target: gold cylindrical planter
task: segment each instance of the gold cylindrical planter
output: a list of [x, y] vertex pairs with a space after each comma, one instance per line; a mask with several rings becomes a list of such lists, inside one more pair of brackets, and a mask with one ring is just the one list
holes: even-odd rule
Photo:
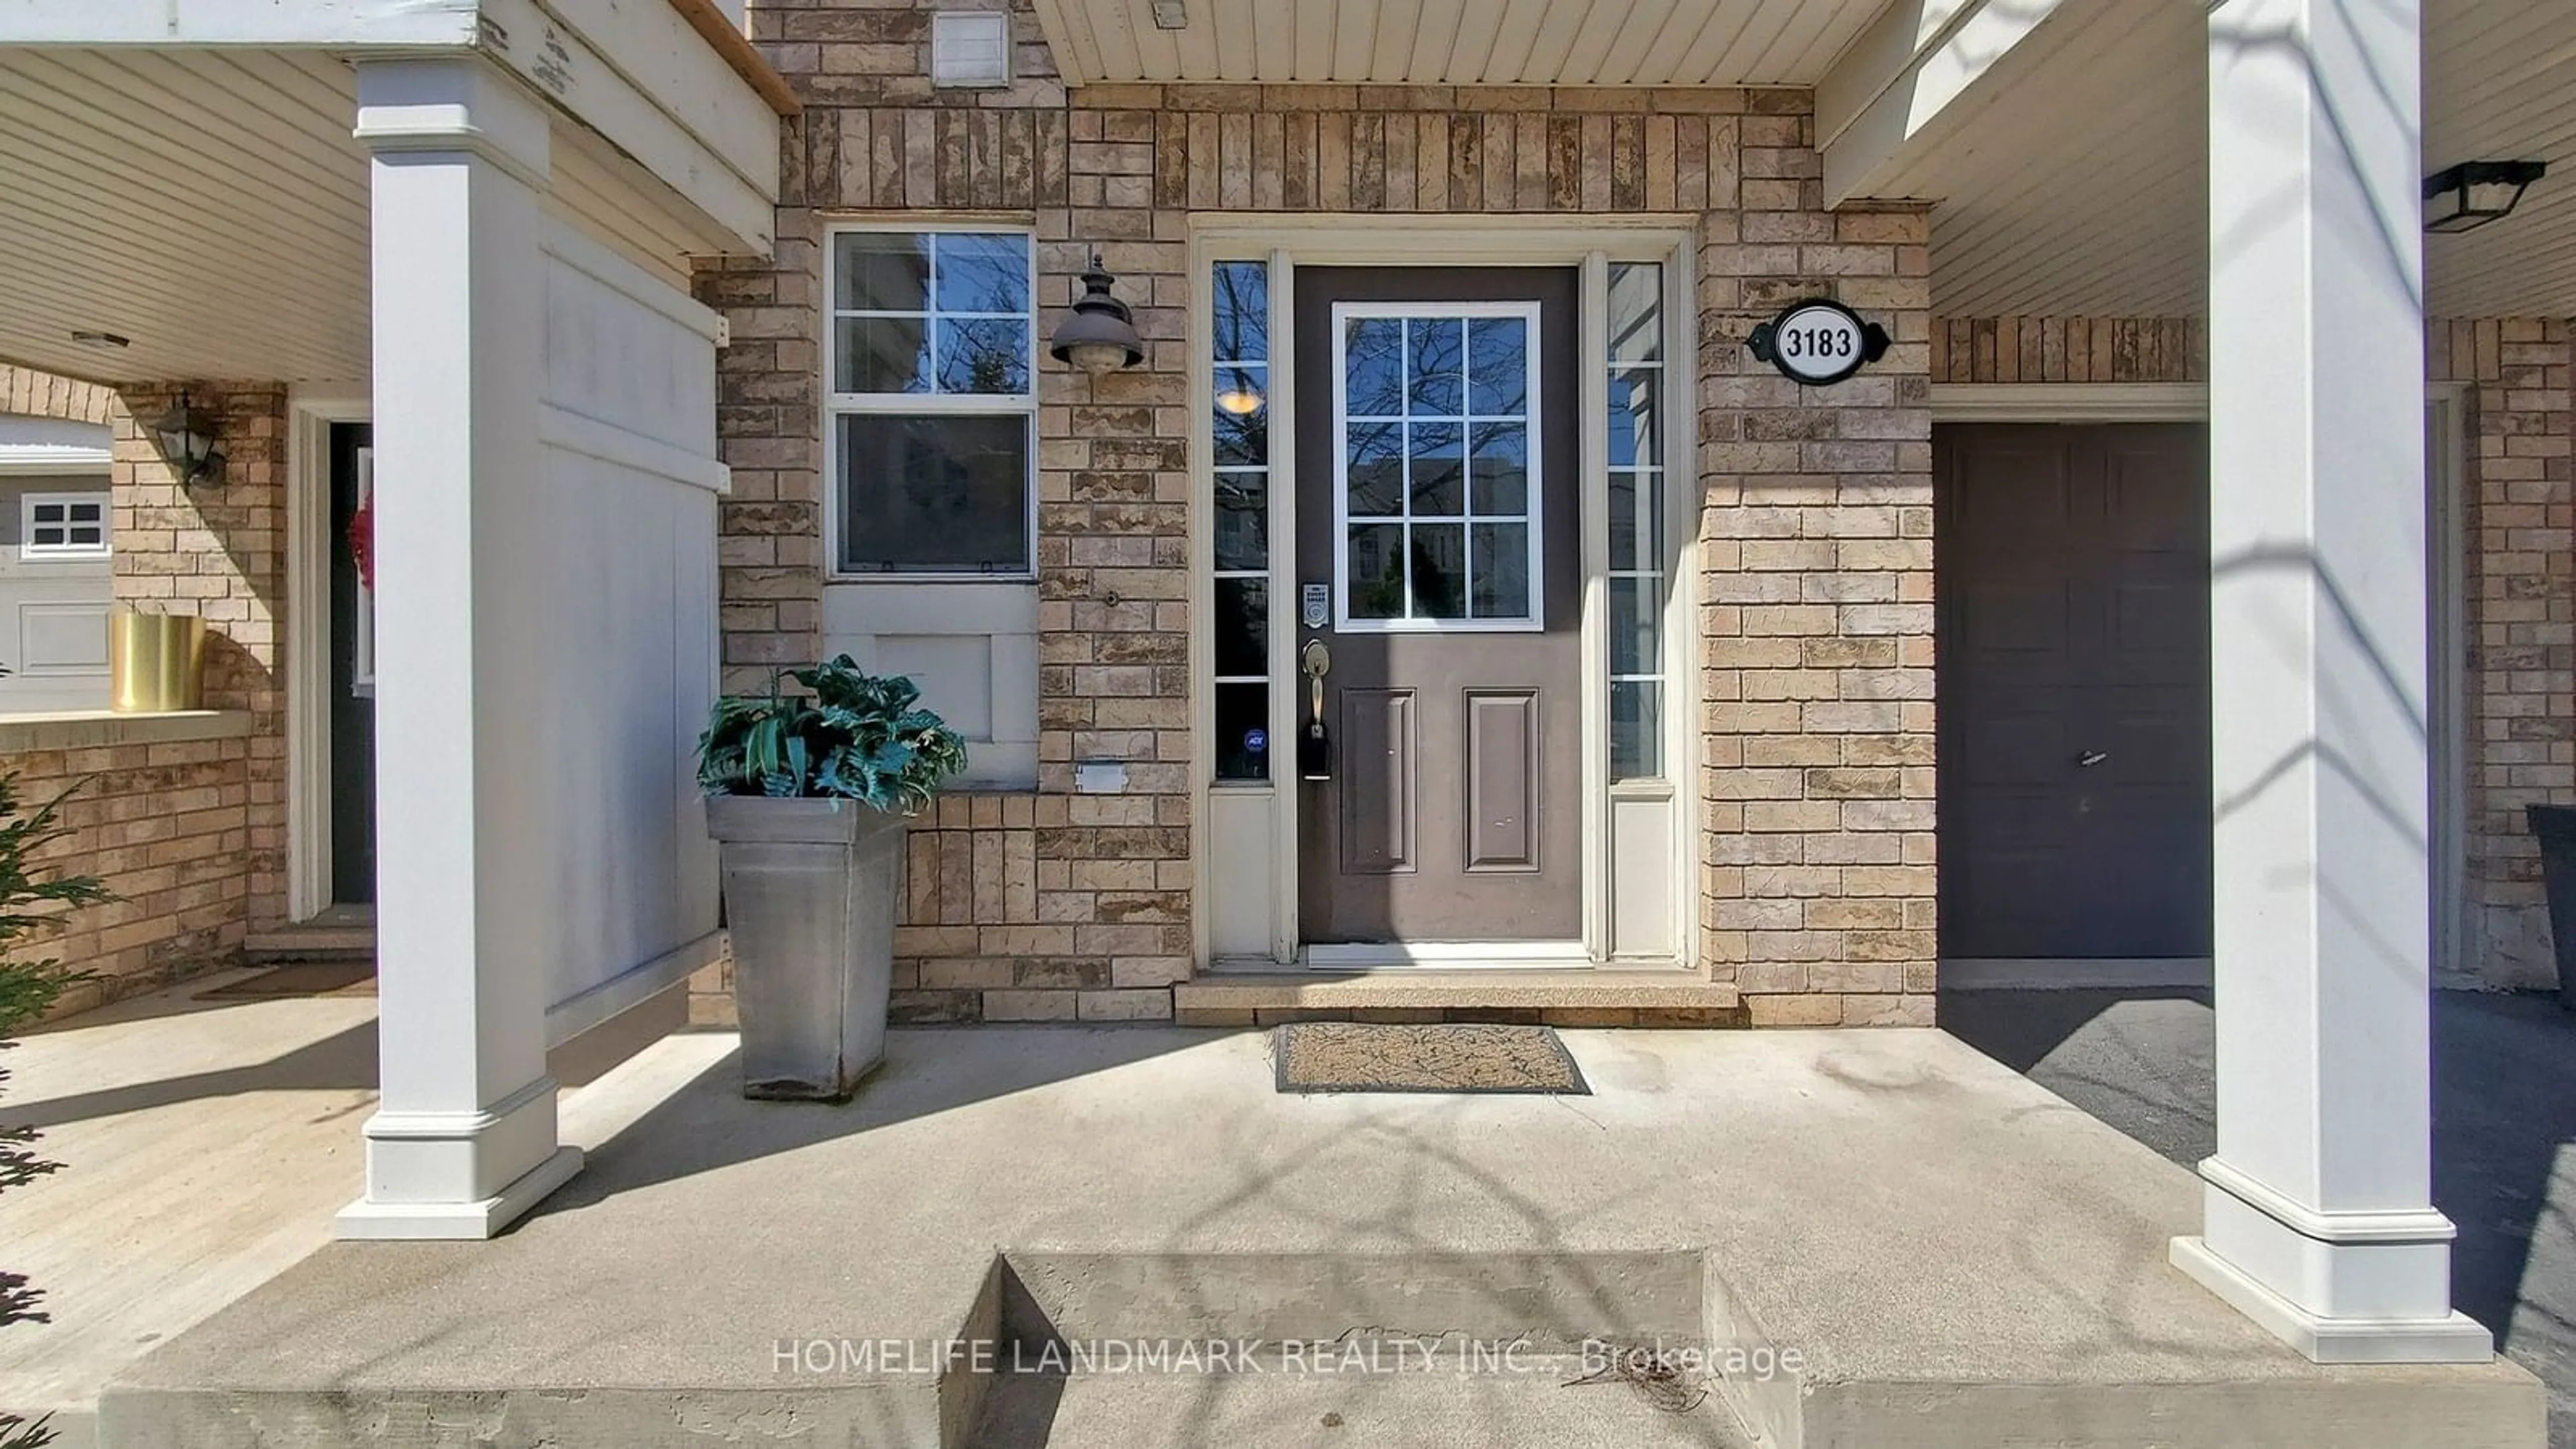
[[122, 713], [149, 713], [202, 709], [204, 664], [207, 638], [204, 619], [190, 615], [148, 614], [120, 610], [110, 615], [111, 710]]

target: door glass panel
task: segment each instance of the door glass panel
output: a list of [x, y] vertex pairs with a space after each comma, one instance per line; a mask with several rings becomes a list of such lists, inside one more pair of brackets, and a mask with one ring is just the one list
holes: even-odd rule
[[1417, 319], [1408, 326], [1406, 370], [1410, 414], [1417, 416], [1456, 417], [1464, 408], [1464, 318]]
[[1455, 524], [1413, 524], [1409, 534], [1413, 618], [1456, 619], [1465, 617], [1466, 573], [1462, 527]]
[[1463, 511], [1464, 460], [1462, 430], [1458, 423], [1415, 424], [1408, 429], [1408, 460], [1410, 484], [1410, 512], [1413, 517], [1458, 517]]
[[1482, 417], [1515, 416], [1525, 413], [1528, 383], [1527, 322], [1521, 317], [1473, 319], [1469, 324], [1470, 406], [1473, 413]]
[[1490, 524], [1480, 522], [1471, 525], [1472, 544], [1471, 569], [1475, 581], [1472, 608], [1475, 617], [1523, 617], [1529, 613], [1528, 526], [1520, 523]]
[[1348, 515], [1355, 518], [1399, 517], [1403, 512], [1404, 482], [1404, 425], [1399, 422], [1365, 423], [1351, 422], [1345, 439], [1347, 462], [1346, 494]]
[[1531, 373], [1538, 347], [1535, 307], [1480, 305], [1474, 312], [1400, 309], [1339, 320], [1343, 412], [1337, 423], [1342, 460], [1343, 575], [1340, 581], [1342, 617], [1351, 621], [1536, 627], [1542, 617], [1536, 571], [1541, 525], [1530, 467], [1534, 430]]
[[1401, 416], [1403, 411], [1404, 331], [1401, 320], [1389, 318], [1354, 318], [1345, 329], [1345, 412], [1351, 418]]
[[1526, 427], [1518, 423], [1479, 423], [1472, 425], [1471, 494], [1473, 512], [1482, 517], [1523, 516], [1528, 512]]
[[1403, 551], [1405, 530], [1403, 524], [1360, 524], [1351, 526], [1347, 565], [1348, 613], [1352, 619], [1399, 619], [1406, 616], [1406, 572]]

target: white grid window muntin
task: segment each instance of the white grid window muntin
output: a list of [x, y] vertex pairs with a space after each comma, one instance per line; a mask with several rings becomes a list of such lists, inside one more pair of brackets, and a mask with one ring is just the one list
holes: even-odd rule
[[1608, 569], [1610, 646], [1608, 681], [1612, 780], [1661, 779], [1664, 775], [1664, 617], [1666, 602], [1664, 420], [1668, 395], [1665, 349], [1664, 269], [1656, 263], [1613, 263], [1608, 290], [1608, 486], [1611, 509]]
[[[987, 224], [914, 222], [892, 226], [836, 225], [826, 232], [822, 371], [825, 382], [824, 437], [829, 481], [826, 500], [830, 577], [868, 580], [915, 578], [1029, 580], [1035, 577], [1037, 437], [1037, 243], [1031, 230]], [[848, 551], [850, 463], [845, 451], [842, 419], [852, 417], [908, 418], [927, 424], [939, 419], [1019, 419], [1025, 462], [1019, 481], [1021, 544], [1017, 560], [993, 560], [984, 566], [852, 564]], [[1023, 249], [1027, 265], [1018, 280], [1023, 311], [940, 307], [939, 250], [965, 240], [1010, 240]], [[844, 306], [844, 238], [917, 238], [928, 260], [919, 307]], [[915, 321], [922, 326], [922, 359], [915, 376], [922, 386], [899, 389], [844, 388], [844, 364], [849, 361], [844, 322]], [[942, 324], [1015, 323], [1021, 332], [1012, 356], [1018, 370], [1016, 391], [941, 390], [947, 341]]]
[[22, 559], [46, 560], [104, 559], [111, 555], [108, 493], [31, 493], [22, 496], [19, 552]]
[[[1540, 410], [1541, 308], [1536, 301], [1334, 304], [1332, 308], [1334, 459], [1333, 601], [1335, 629], [1357, 633], [1538, 632], [1544, 629], [1544, 476]], [[1523, 378], [1519, 410], [1476, 411], [1473, 387], [1462, 378], [1457, 410], [1414, 411], [1412, 353], [1415, 323], [1458, 323], [1462, 336], [1461, 358], [1466, 359], [1475, 320], [1512, 318], [1522, 323]], [[1394, 618], [1352, 614], [1352, 530], [1366, 525], [1400, 526], [1399, 541], [1407, 552], [1405, 614]], [[1404, 397], [1397, 414], [1353, 414], [1350, 410], [1349, 345], [1354, 323], [1394, 321], [1401, 339], [1396, 378]], [[1465, 617], [1418, 616], [1411, 581], [1411, 539], [1415, 525], [1459, 528], [1462, 541], [1460, 595]], [[1521, 613], [1475, 616], [1475, 525], [1523, 528], [1526, 595]], [[1353, 515], [1350, 511], [1350, 452], [1355, 427], [1397, 427], [1401, 464], [1397, 514]], [[1461, 451], [1460, 513], [1415, 513], [1410, 432], [1415, 425], [1457, 427]], [[1523, 510], [1479, 513], [1473, 503], [1474, 456], [1478, 426], [1522, 428]]]

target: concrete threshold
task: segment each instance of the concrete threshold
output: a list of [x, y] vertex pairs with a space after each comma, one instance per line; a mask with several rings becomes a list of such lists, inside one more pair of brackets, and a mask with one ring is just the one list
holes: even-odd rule
[[1716, 983], [1677, 971], [1475, 970], [1405, 968], [1343, 973], [1309, 972], [1210, 974], [1174, 986], [1176, 1022], [1186, 1026], [1263, 1026], [1301, 1020], [1534, 1022], [1568, 1027], [1743, 1026], [1741, 995], [1733, 983]]

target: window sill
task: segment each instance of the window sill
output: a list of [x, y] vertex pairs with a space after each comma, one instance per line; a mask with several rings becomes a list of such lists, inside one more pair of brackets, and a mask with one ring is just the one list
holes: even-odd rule
[[176, 743], [247, 737], [252, 731], [253, 716], [245, 710], [205, 710], [158, 713], [120, 713], [94, 710], [0, 714], [0, 753], [45, 750], [70, 750], [144, 744]]

